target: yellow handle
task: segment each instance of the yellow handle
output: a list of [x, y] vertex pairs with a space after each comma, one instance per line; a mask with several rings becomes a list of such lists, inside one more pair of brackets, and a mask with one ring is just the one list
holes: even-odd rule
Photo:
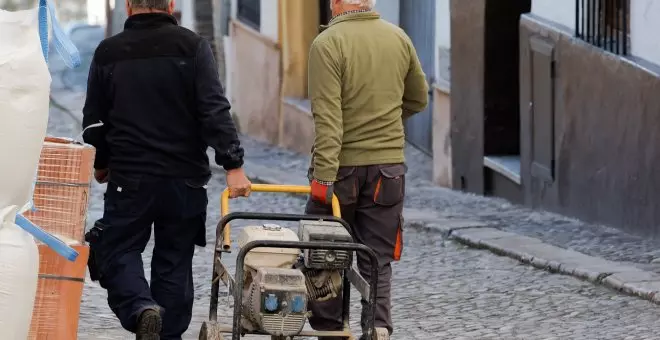
[[[280, 185], [258, 184], [251, 184], [251, 192], [285, 193], [300, 194], [311, 194], [311, 186], [291, 185]], [[227, 187], [223, 192], [221, 198], [221, 218], [229, 214], [229, 197], [230, 193]], [[231, 241], [230, 239], [231, 229], [228, 223], [223, 230], [222, 248], [226, 250], [231, 249]], [[334, 217], [341, 218], [340, 205], [338, 198], [333, 193], [332, 202], [332, 212]]]

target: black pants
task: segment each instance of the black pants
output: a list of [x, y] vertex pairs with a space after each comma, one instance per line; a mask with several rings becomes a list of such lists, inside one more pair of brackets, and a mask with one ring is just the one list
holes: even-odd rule
[[[101, 286], [107, 290], [109, 306], [119, 319], [125, 329], [134, 333], [141, 312], [149, 308], [159, 308], [163, 317], [162, 340], [182, 339], [182, 334], [188, 329], [191, 319], [194, 296], [192, 272], [192, 261], [195, 245], [205, 246], [205, 223], [208, 200], [205, 186], [209, 178], [191, 179], [160, 178], [131, 174], [112, 173], [105, 196], [104, 215], [101, 222], [106, 226], [99, 240], [91, 245], [97, 263]], [[150, 286], [145, 277], [142, 255], [151, 236], [153, 226], [155, 242], [151, 264], [151, 280]]]

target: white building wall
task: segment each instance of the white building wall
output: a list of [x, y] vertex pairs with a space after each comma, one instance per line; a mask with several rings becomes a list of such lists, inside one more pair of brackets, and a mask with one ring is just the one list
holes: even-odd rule
[[660, 40], [657, 35], [660, 30], [660, 1], [656, 0], [631, 0], [630, 26], [631, 50], [633, 55], [660, 66]]
[[181, 16], [181, 26], [185, 27], [195, 32], [195, 11], [194, 0], [183, 0], [180, 2], [176, 2], [177, 6], [180, 6]]
[[575, 0], [532, 0], [532, 8], [531, 12], [536, 15], [545, 19], [562, 25], [569, 29], [572, 33], [575, 29], [575, 14], [576, 16]]
[[[631, 6], [630, 11], [630, 44], [631, 54], [654, 64], [660, 65], [660, 39], [657, 38], [657, 32], [660, 32], [660, 1], [656, 0], [634, 0], [630, 2]], [[533, 0], [532, 5], [532, 13], [547, 20], [549, 20], [564, 26], [573, 32], [575, 28], [575, 0]]]
[[278, 1], [274, 0], [261, 0], [260, 3], [261, 8], [260, 23], [260, 32], [265, 36], [273, 40], [274, 41], [278, 41], [279, 34], [278, 19]]

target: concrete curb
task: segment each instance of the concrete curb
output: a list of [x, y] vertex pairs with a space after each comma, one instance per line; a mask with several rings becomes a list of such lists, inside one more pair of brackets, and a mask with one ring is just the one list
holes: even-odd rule
[[496, 254], [509, 257], [549, 272], [573, 276], [592, 283], [605, 286], [623, 293], [645, 299], [656, 304], [660, 304], [660, 275], [656, 273], [642, 270], [626, 264], [591, 256], [568, 249], [558, 247], [542, 242], [541, 240], [499, 230], [491, 227], [479, 227], [469, 229], [453, 230], [449, 232], [449, 238], [471, 247], [488, 250]]
[[[446, 238], [473, 248], [487, 250], [497, 255], [509, 257], [542, 270], [572, 276], [595, 284], [604, 286], [625, 294], [641, 298], [660, 305], [660, 274], [639, 269], [627, 264], [607, 260], [545, 243], [538, 239], [503, 231], [479, 221], [461, 220], [444, 218], [435, 212], [412, 209], [403, 209], [407, 228], [441, 233]], [[246, 161], [245, 167], [249, 177], [260, 183], [277, 184], [291, 184], [308, 185], [304, 179], [295, 179], [281, 171], [272, 169]]]

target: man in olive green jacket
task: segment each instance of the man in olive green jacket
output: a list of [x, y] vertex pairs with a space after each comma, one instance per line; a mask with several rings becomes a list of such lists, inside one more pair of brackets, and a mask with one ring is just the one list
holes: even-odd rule
[[[379, 274], [375, 315], [378, 339], [388, 339], [393, 330], [391, 314], [391, 262], [400, 260], [402, 249], [403, 202], [405, 191], [404, 127], [403, 120], [425, 109], [428, 103], [428, 84], [412, 42], [402, 29], [381, 19], [378, 13], [373, 11], [375, 0], [331, 0], [333, 19], [312, 44], [309, 56], [309, 90], [316, 133], [310, 177], [312, 193], [305, 212], [312, 214], [330, 214], [329, 204], [333, 191], [340, 200], [343, 216], [352, 227], [352, 232], [357, 241], [371, 247], [379, 257]], [[342, 308], [341, 297], [330, 301], [309, 303], [312, 314], [310, 323], [316, 330], [340, 330], [342, 326], [341, 314]], [[370, 276], [370, 264], [368, 259], [358, 253], [358, 268], [367, 281]]]

